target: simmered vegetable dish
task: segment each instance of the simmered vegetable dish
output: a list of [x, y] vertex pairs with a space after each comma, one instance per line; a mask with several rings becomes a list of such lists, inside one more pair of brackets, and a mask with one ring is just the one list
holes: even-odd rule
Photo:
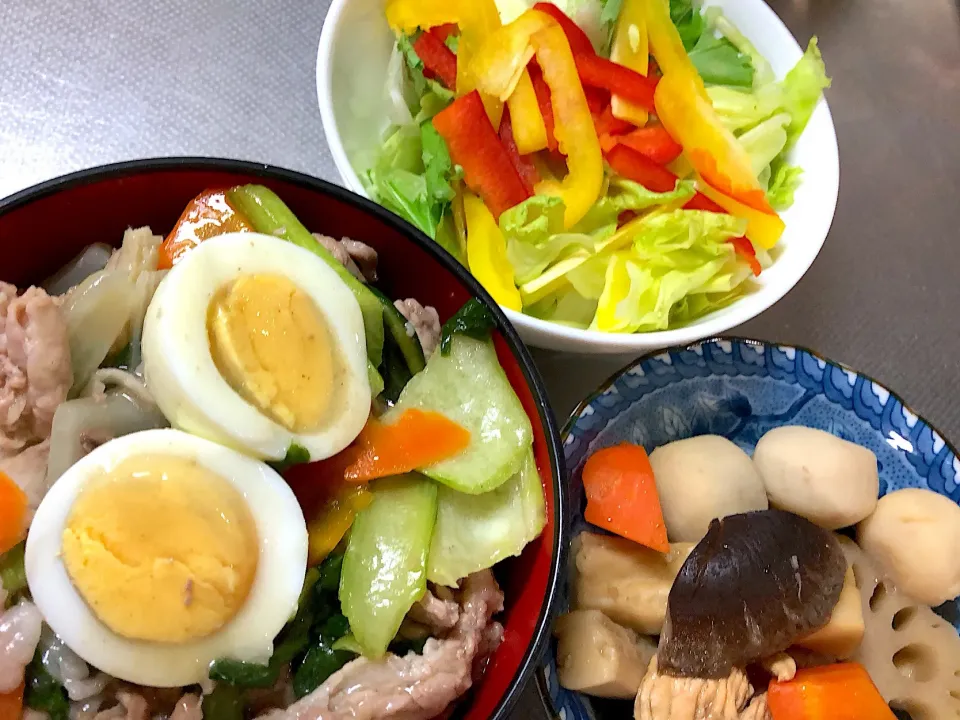
[[433, 718], [445, 712], [479, 677], [503, 638], [504, 597], [491, 570], [496, 562], [519, 553], [546, 525], [544, 494], [534, 457], [532, 425], [499, 363], [490, 334], [495, 321], [479, 301], [472, 300], [442, 326], [437, 311], [410, 298], [389, 299], [377, 289], [377, 253], [363, 242], [311, 234], [275, 194], [265, 187], [251, 185], [206, 191], [193, 200], [165, 239], [145, 227], [126, 231], [120, 249], [95, 244], [39, 287], [0, 285], [0, 718], [222, 720], [248, 718]]
[[[576, 567], [571, 596], [572, 611], [556, 622], [558, 676], [562, 686], [598, 697], [629, 700], [636, 720], [894, 720], [894, 709], [915, 720], [938, 720], [959, 714], [960, 636], [933, 608], [960, 595], [960, 558], [941, 547], [960, 537], [960, 506], [927, 489], [901, 489], [879, 498], [878, 459], [867, 449], [814, 428], [786, 426], [772, 429], [759, 440], [752, 458], [727, 438], [708, 435], [672, 442], [647, 454], [641, 446], [623, 445], [597, 450], [582, 467], [587, 520], [598, 529], [581, 533], [573, 547]], [[630, 715], [626, 705], [615, 716]]]

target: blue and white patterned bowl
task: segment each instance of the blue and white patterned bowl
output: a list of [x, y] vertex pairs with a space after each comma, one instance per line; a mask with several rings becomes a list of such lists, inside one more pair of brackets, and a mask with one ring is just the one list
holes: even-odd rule
[[[645, 356], [616, 375], [573, 412], [564, 431], [564, 451], [571, 479], [570, 505], [574, 513], [571, 539], [589, 526], [582, 516], [585, 504], [580, 477], [583, 463], [595, 450], [623, 442], [643, 445], [648, 452], [670, 441], [705, 434], [723, 434], [751, 455], [759, 438], [770, 428], [786, 425], [803, 425], [818, 428], [871, 449], [878, 458], [881, 495], [906, 487], [925, 487], [960, 502], [960, 461], [954, 448], [930, 425], [914, 413], [895, 394], [869, 378], [807, 350], [743, 339], [714, 339]], [[557, 682], [554, 640], [538, 676], [539, 689], [550, 716], [564, 720], [591, 720], [610, 716], [587, 697], [561, 688]], [[960, 606], [954, 602], [938, 610], [960, 628]], [[568, 587], [562, 587], [558, 611], [568, 610]]]

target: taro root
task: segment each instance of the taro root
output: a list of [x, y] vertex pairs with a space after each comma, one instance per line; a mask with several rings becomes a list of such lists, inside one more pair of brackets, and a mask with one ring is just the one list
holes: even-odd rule
[[835, 535], [792, 513], [774, 509], [733, 515], [712, 522], [705, 536], [689, 555], [669, 593], [667, 617], [658, 651], [659, 665], [663, 673], [684, 677], [724, 678], [733, 670], [786, 649], [798, 638], [810, 634], [827, 624], [840, 596], [848, 563]]

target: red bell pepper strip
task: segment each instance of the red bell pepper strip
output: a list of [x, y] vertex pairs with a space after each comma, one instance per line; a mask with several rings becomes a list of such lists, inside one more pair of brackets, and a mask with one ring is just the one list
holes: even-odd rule
[[555, 123], [550, 90], [543, 77], [539, 66], [534, 59], [527, 67], [531, 78], [547, 134], [547, 149], [553, 151], [559, 149], [554, 130]]
[[509, 110], [505, 109], [501, 121], [499, 132], [500, 139], [506, 149], [511, 161], [521, 178], [528, 193], [533, 194], [535, 186], [540, 182], [539, 174], [529, 155], [522, 155], [519, 151], [513, 133]]
[[456, 90], [457, 70], [457, 57], [443, 42], [430, 32], [420, 34], [413, 44], [413, 48], [417, 55], [424, 64], [425, 70], [440, 80], [450, 90]]
[[456, 100], [433, 118], [434, 127], [446, 142], [453, 161], [464, 169], [464, 179], [468, 187], [480, 196], [497, 220], [502, 212], [522, 202], [531, 196], [514, 166], [506, 149], [501, 142], [486, 113], [478, 91], [473, 91]]
[[602, 113], [604, 108], [610, 104], [610, 94], [602, 89], [590, 87], [583, 88], [588, 107], [592, 115], [596, 116]]
[[741, 237], [733, 238], [728, 241], [732, 244], [737, 255], [741, 257], [749, 266], [754, 276], [760, 276], [762, 268], [756, 256], [755, 250], [749, 239], [743, 235]]
[[666, 165], [677, 159], [682, 152], [682, 148], [662, 126], [652, 126], [639, 128], [617, 138], [617, 142], [629, 147], [648, 157], [658, 164]]
[[599, 115], [595, 115], [594, 120], [597, 133], [599, 137], [620, 135], [631, 131], [635, 127], [630, 122], [617, 118], [613, 115], [611, 106], [607, 105]]
[[725, 209], [699, 191], [693, 198], [684, 205], [684, 209], [691, 210], [698, 210], [719, 213], [727, 213]]
[[586, 33], [558, 7], [552, 3], [544, 2], [537, 2], [533, 7], [537, 10], [549, 15], [557, 21], [566, 36], [572, 51], [575, 56], [580, 53], [595, 55], [596, 53]]
[[598, 88], [602, 88], [631, 102], [651, 112], [655, 112], [654, 98], [657, 85], [656, 81], [626, 67], [595, 55], [579, 54], [575, 58], [579, 77], [583, 85]]
[[[625, 145], [617, 143], [606, 155], [607, 162], [615, 172], [630, 180], [634, 181], [655, 192], [668, 192], [674, 189], [678, 178], [671, 172], [641, 153]], [[729, 239], [735, 251], [749, 266], [755, 276], [759, 276], [762, 270], [751, 242], [745, 237]], [[726, 211], [699, 192], [683, 208], [690, 210], [701, 210], [725, 213]]]
[[618, 143], [606, 155], [607, 161], [613, 170], [624, 177], [640, 184], [652, 192], [665, 193], [674, 190], [677, 180], [677, 176], [638, 151]]
[[433, 35], [442, 42], [445, 42], [451, 35], [458, 35], [460, 31], [458, 25], [454, 23], [447, 23], [430, 28], [428, 32]]

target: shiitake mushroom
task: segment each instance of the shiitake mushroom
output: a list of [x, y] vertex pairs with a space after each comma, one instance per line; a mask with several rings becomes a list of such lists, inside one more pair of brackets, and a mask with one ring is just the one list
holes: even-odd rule
[[792, 513], [773, 509], [739, 514], [712, 521], [705, 536], [689, 555], [669, 593], [667, 616], [658, 651], [660, 672], [680, 677], [722, 678], [734, 669], [787, 649], [798, 638], [815, 631], [827, 623], [842, 591], [847, 562], [835, 535]]

